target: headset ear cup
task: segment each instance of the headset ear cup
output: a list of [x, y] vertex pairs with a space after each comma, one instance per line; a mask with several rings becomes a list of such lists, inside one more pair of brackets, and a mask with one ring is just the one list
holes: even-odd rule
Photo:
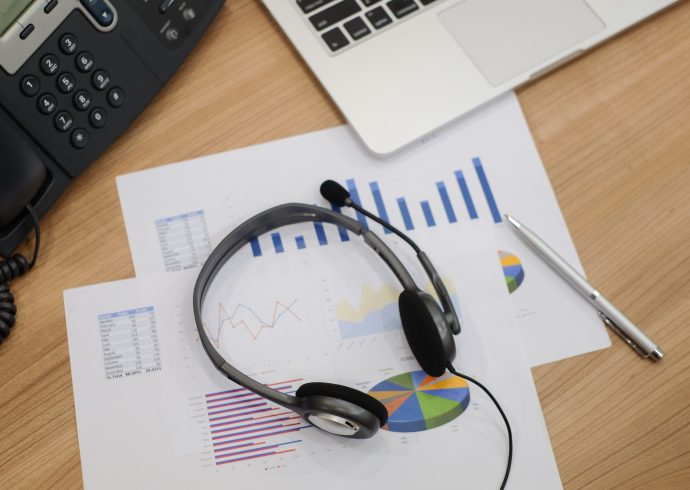
[[431, 296], [419, 290], [405, 290], [399, 296], [399, 310], [404, 333], [413, 354], [424, 371], [431, 376], [440, 377], [446, 370], [446, 364], [455, 358], [455, 345], [451, 331], [446, 321], [442, 310]]
[[361, 391], [341, 385], [321, 382], [313, 382], [311, 383], [306, 383], [299, 387], [296, 393], [297, 397], [318, 396], [322, 396], [334, 398], [352, 403], [370, 412], [378, 418], [382, 428], [386, 423], [388, 418], [388, 414], [387, 410], [383, 404], [373, 397]]

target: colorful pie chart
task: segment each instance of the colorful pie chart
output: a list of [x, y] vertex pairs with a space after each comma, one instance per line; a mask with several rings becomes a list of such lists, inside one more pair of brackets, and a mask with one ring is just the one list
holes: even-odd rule
[[421, 370], [394, 376], [378, 383], [368, 393], [384, 404], [389, 414], [388, 423], [382, 428], [392, 432], [414, 432], [432, 429], [448, 423], [461, 415], [468, 405], [470, 400], [469, 388], [465, 380], [450, 374], [437, 378], [431, 377]]
[[507, 286], [510, 293], [512, 293], [518, 289], [523, 282], [525, 277], [525, 272], [522, 263], [518, 257], [508, 252], [502, 251], [498, 251]]

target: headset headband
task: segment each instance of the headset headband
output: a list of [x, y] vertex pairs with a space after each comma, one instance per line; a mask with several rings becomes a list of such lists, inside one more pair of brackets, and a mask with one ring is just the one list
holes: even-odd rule
[[[211, 342], [203, 325], [201, 316], [203, 303], [211, 283], [224, 264], [244, 246], [254, 239], [265, 233], [280, 227], [305, 222], [324, 222], [340, 226], [362, 237], [366, 243], [379, 255], [397, 277], [405, 290], [415, 290], [417, 286], [409, 272], [388, 246], [373, 232], [367, 229], [355, 219], [321, 207], [298, 203], [290, 203], [271, 208], [245, 221], [224, 238], [211, 254], [202, 268], [195, 285], [193, 293], [193, 306], [195, 320], [202, 345], [216, 367], [232, 381], [280, 405], [302, 413], [299, 398], [275, 390], [251, 378], [228, 363]], [[425, 269], [430, 272], [424, 260], [420, 257]], [[434, 276], [438, 276], [431, 266]]]

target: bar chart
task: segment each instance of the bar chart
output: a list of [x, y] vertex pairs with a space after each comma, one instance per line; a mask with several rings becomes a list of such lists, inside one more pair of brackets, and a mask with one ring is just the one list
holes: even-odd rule
[[[295, 413], [271, 403], [243, 387], [224, 391], [205, 394], [205, 402], [212, 444], [214, 461], [216, 466], [238, 463], [259, 459], [264, 459], [295, 452], [302, 440], [299, 436], [299, 432], [312, 426]], [[280, 392], [290, 394], [295, 392], [294, 384], [302, 381], [302, 379], [293, 379], [266, 385]]]
[[[376, 208], [376, 212], [382, 219], [394, 223], [400, 223], [406, 231], [452, 225], [465, 221], [485, 219], [497, 224], [502, 223], [502, 215], [482, 161], [479, 157], [474, 157], [467, 171], [457, 169], [444, 179], [428, 182], [429, 197], [422, 199], [414, 199], [404, 195], [395, 196], [385, 192], [383, 182], [371, 181], [363, 185], [355, 179], [346, 179], [346, 186], [354, 202], [362, 206], [364, 196], [370, 197]], [[280, 232], [275, 232], [270, 235], [270, 242], [262, 244], [257, 237], [250, 240], [252, 255], [257, 258], [270, 251], [280, 255], [289, 249]], [[310, 243], [320, 246], [329, 245], [329, 238], [322, 223], [316, 222], [313, 225], [313, 241], [303, 234], [290, 238], [295, 241], [292, 249], [301, 250], [307, 249]], [[347, 230], [338, 227], [337, 238], [331, 237], [331, 241], [347, 242], [351, 239]], [[356, 211], [356, 219], [368, 230], [370, 221], [362, 214]], [[478, 203], [481, 198], [486, 204], [486, 212], [482, 214]], [[333, 211], [341, 212], [340, 208], [332, 206]], [[384, 233], [389, 234], [388, 230], [384, 229]]]

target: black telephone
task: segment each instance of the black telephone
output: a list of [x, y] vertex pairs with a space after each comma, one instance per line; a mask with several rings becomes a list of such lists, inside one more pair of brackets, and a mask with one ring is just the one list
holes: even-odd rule
[[31, 217], [24, 210], [29, 206], [39, 216], [44, 215], [70, 183], [104, 152], [146, 107], [187, 56], [223, 5], [224, 0], [0, 0], [0, 256], [8, 258], [34, 227]]

